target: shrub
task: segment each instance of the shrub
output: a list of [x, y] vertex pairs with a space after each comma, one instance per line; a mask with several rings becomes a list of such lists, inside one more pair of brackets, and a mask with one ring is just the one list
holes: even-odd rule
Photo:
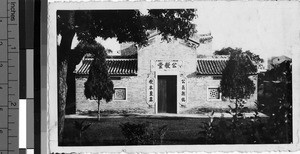
[[149, 123], [136, 124], [128, 122], [127, 123], [121, 124], [119, 125], [122, 131], [122, 134], [125, 136], [126, 142], [125, 144], [134, 145], [144, 145], [148, 143], [149, 143], [151, 136], [148, 131]]
[[201, 126], [200, 127], [199, 135], [200, 135], [198, 139], [202, 144], [219, 144], [232, 143], [232, 139], [230, 131], [230, 121], [227, 120], [223, 117], [217, 119], [213, 117], [214, 112], [212, 112], [209, 116], [209, 121], [207, 122], [203, 122]]
[[74, 121], [74, 125], [75, 129], [79, 131], [79, 144], [83, 143], [82, 142], [82, 133], [90, 127], [93, 123], [87, 122], [86, 123], [86, 119], [79, 121]]
[[140, 123], [134, 124], [136, 123], [125, 122], [127, 123], [120, 124], [119, 126], [121, 129], [123, 135], [124, 135], [126, 142], [125, 144], [130, 145], [146, 145], [153, 144], [151, 145], [159, 144], [163, 144], [163, 142], [165, 135], [168, 130], [167, 124], [160, 127], [156, 130], [154, 130], [152, 123]]
[[259, 99], [259, 110], [269, 115], [269, 119], [267, 125], [269, 137], [268, 139], [273, 143], [291, 143], [292, 141], [292, 81], [292, 61], [287, 61], [281, 62], [281, 64], [273, 66], [274, 68], [266, 72], [260, 76], [259, 80], [262, 85], [263, 89], [263, 93]]

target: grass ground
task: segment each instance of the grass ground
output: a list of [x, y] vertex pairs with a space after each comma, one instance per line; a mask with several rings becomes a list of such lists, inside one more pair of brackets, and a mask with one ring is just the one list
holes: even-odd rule
[[[125, 138], [122, 133], [119, 125], [123, 123], [129, 122], [137, 124], [138, 123], [151, 123], [153, 130], [158, 130], [159, 126], [160, 127], [166, 124], [168, 129], [163, 140], [162, 144], [166, 145], [183, 144], [195, 144], [199, 143], [197, 134], [200, 130], [200, 125], [204, 122], [210, 120], [206, 118], [197, 118], [175, 117], [152, 118], [134, 117], [124, 117], [120, 118], [102, 118], [99, 122], [95, 119], [86, 119], [85, 123], [93, 123], [87, 130], [82, 133], [81, 144], [79, 137], [79, 131], [74, 128], [74, 122], [84, 120], [82, 119], [65, 119], [64, 138], [64, 143], [61, 145], [73, 145], [71, 146], [80, 145], [98, 146], [105, 145], [126, 145]], [[158, 135], [154, 139], [159, 140]]]

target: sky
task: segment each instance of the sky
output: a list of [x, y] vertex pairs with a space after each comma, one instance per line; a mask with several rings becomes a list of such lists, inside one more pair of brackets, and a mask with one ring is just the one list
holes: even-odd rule
[[264, 2], [254, 3], [243, 1], [245, 2], [240, 2], [232, 3], [228, 2], [203, 5], [199, 6], [197, 9], [198, 18], [194, 21], [197, 26], [198, 31], [200, 32], [211, 31], [213, 38], [213, 50], [218, 50], [224, 47], [238, 47], [244, 50], [248, 50], [259, 55], [264, 58], [275, 56], [284, 55], [292, 57], [293, 53], [299, 51], [300, 39], [300, 7], [294, 3], [272, 3]]
[[[235, 2], [224, 1], [220, 2], [203, 2], [193, 6], [197, 11], [197, 18], [193, 21], [197, 26], [198, 34], [211, 32], [213, 37], [212, 46], [213, 51], [228, 47], [237, 48], [235, 47], [241, 48], [244, 50], [249, 50], [254, 53], [265, 59], [267, 59], [273, 56], [278, 56], [285, 55], [292, 58], [294, 52], [300, 51], [300, 7], [299, 3], [277, 2], [253, 2], [241, 1]], [[116, 39], [112, 39], [104, 40], [97, 37], [97, 41], [101, 43], [104, 47], [109, 48], [114, 51], [120, 50], [120, 46], [116, 41]], [[75, 47], [78, 42], [75, 37], [72, 47]], [[142, 14], [146, 12], [144, 9], [141, 9]]]

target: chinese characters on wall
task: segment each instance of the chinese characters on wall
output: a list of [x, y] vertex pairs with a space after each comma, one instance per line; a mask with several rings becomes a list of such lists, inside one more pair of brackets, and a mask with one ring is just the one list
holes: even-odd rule
[[181, 76], [180, 78], [179, 89], [180, 94], [179, 95], [179, 104], [181, 104], [181, 105], [185, 106], [187, 102], [187, 81], [186, 77]]
[[[155, 74], [155, 73], [159, 72], [168, 71], [172, 71], [176, 73], [174, 75], [182, 71], [183, 62], [179, 60], [155, 60], [151, 61], [151, 72]], [[187, 102], [187, 78], [182, 74], [181, 73], [180, 78], [178, 74], [177, 90], [177, 94], [178, 94], [177, 99], [179, 104], [183, 106], [186, 106]], [[151, 76], [151, 73], [147, 79], [147, 103], [152, 106], [154, 104], [155, 104], [155, 79], [155, 75], [152, 74]]]
[[155, 97], [154, 97], [155, 95], [154, 86], [155, 88], [154, 84], [155, 86], [155, 81], [153, 77], [148, 77], [147, 80], [147, 101], [148, 105], [152, 106], [153, 105], [155, 101]]
[[175, 71], [179, 70], [182, 66], [182, 61], [174, 60], [168, 60], [170, 61], [162, 60], [156, 60], [155, 63], [154, 67], [156, 71]]

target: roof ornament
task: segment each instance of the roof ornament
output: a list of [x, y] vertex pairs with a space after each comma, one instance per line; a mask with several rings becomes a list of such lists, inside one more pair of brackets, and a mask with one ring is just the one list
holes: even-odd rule
[[199, 42], [203, 44], [212, 42], [213, 37], [212, 37], [210, 32], [206, 34], [200, 34], [200, 37]]

